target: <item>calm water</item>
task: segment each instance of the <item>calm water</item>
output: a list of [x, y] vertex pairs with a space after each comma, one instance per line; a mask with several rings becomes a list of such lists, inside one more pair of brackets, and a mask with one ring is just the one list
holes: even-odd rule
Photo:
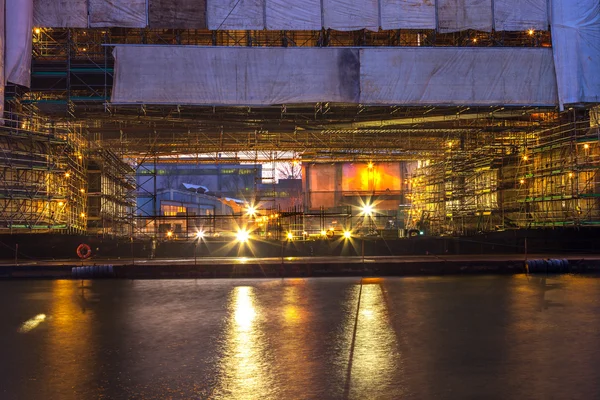
[[521, 276], [478, 277], [364, 279], [362, 290], [358, 279], [115, 281], [82, 282], [64, 281], [34, 281], [0, 282], [0, 399], [207, 399], [600, 399], [600, 278], [564, 276], [544, 279]]

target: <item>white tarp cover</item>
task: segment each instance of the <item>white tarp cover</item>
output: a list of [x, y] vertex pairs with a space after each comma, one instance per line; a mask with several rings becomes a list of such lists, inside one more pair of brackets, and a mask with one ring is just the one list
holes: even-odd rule
[[63, 27], [84, 28], [88, 28], [88, 0], [34, 0], [34, 25], [40, 27]]
[[436, 29], [436, 15], [435, 0], [380, 0], [381, 12], [381, 26], [383, 30], [394, 29]]
[[268, 30], [320, 30], [322, 26], [321, 15], [321, 0], [303, 0], [301, 3], [296, 0], [266, 0], [266, 25]]
[[29, 87], [31, 79], [32, 39], [33, 17], [33, 0], [6, 0], [6, 23], [5, 27], [6, 31], [5, 66], [5, 78], [7, 82], [11, 82], [16, 84]]
[[552, 20], [551, 24], [553, 48], [560, 105], [593, 102], [600, 102], [600, 2], [596, 0], [552, 0]]
[[208, 29], [213, 30], [260, 30], [264, 29], [264, 14], [265, 0], [211, 0], [207, 2], [207, 13]]
[[90, 27], [137, 27], [141, 28], [146, 27], [147, 23], [146, 6], [146, 0], [89, 0], [90, 23]]
[[441, 32], [452, 32], [470, 29], [482, 31], [491, 32], [492, 28], [492, 0], [437, 0], [438, 10], [438, 30]]
[[[206, 0], [148, 0], [149, 14], [149, 26], [152, 28], [191, 29], [206, 29], [207, 25], [206, 20]], [[222, 0], [216, 0], [219, 2]]]
[[366, 29], [374, 31], [378, 31], [379, 27], [379, 9], [378, 0], [323, 0], [323, 12], [324, 28], [342, 31], [348, 31]]
[[557, 94], [551, 49], [533, 48], [428, 48], [360, 49], [361, 69], [360, 77], [361, 87], [361, 104], [444, 105], [529, 105], [552, 106], [557, 105]]
[[495, 30], [500, 31], [520, 31], [532, 29], [537, 30], [547, 30], [549, 22], [548, 19], [548, 0], [494, 0], [494, 18]]
[[140, 45], [136, 46], [117, 46], [114, 51], [115, 61], [115, 73], [112, 96], [112, 102], [117, 103], [236, 105], [263, 105], [293, 103], [308, 103], [325, 101], [357, 103], [359, 99], [359, 62], [357, 49], [337, 48], [250, 48]]

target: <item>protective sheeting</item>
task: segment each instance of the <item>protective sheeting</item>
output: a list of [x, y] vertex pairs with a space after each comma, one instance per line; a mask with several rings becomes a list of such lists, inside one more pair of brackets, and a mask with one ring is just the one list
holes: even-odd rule
[[[5, 0], [0, 0], [0, 82], [5, 82], [5, 21]], [[5, 85], [0, 83], [0, 116], [4, 116]], [[0, 118], [0, 125], [4, 125], [4, 120]]]
[[324, 27], [342, 31], [348, 31], [366, 29], [374, 31], [378, 31], [379, 27], [379, 9], [378, 0], [323, 0], [323, 13]]
[[210, 0], [207, 4], [207, 13], [208, 29], [213, 30], [263, 30], [265, 25], [264, 16], [265, 0]]
[[34, 22], [35, 26], [44, 27], [63, 27], [84, 28], [88, 28], [88, 0], [34, 0]]
[[141, 28], [146, 27], [147, 23], [146, 10], [146, 0], [89, 0], [90, 22], [89, 20], [90, 27], [137, 27]]
[[552, 39], [559, 99], [561, 108], [566, 104], [571, 104], [593, 102], [600, 102], [600, 2], [596, 0], [552, 0]]
[[443, 105], [527, 105], [554, 106], [557, 102], [557, 94], [551, 49], [529, 48], [454, 48], [408, 48], [386, 49], [362, 49], [360, 54], [361, 66], [360, 80], [361, 84], [361, 104]]
[[296, 0], [266, 0], [266, 28], [269, 30], [320, 30], [322, 26], [321, 15], [321, 0], [303, 0], [301, 3]]
[[537, 30], [548, 30], [548, 0], [494, 0], [494, 22], [496, 31], [520, 31], [532, 29]]
[[33, 0], [6, 0], [6, 24], [5, 28], [6, 34], [5, 73], [5, 78], [7, 82], [29, 87], [31, 79], [32, 39], [33, 17]]
[[381, 12], [381, 26], [383, 30], [394, 29], [436, 29], [436, 15], [435, 0], [380, 0]]
[[492, 0], [437, 0], [438, 10], [438, 30], [441, 32], [452, 32], [470, 29], [491, 32], [492, 28]]
[[114, 51], [115, 61], [115, 73], [112, 96], [113, 103], [240, 105], [263, 105], [293, 103], [307, 103], [324, 101], [357, 103], [359, 99], [359, 61], [357, 49], [323, 48], [245, 48], [174, 46], [117, 46]]
[[149, 27], [154, 28], [199, 29], [206, 29], [207, 25], [206, 20], [206, 16], [207, 0], [148, 0], [149, 16]]

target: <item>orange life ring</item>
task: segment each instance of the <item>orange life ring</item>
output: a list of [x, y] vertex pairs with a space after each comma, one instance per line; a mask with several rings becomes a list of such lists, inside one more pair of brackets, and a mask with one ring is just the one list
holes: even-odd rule
[[334, 231], [330, 229], [331, 230], [327, 230], [326, 235], [328, 238], [332, 238], [334, 235]]
[[76, 251], [79, 258], [82, 259], [86, 259], [90, 257], [92, 253], [90, 246], [87, 244], [83, 243], [78, 246]]

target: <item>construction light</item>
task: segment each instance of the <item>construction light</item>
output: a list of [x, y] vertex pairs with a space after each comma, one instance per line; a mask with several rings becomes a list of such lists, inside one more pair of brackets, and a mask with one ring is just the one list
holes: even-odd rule
[[570, 171], [568, 175], [570, 179], [571, 178], [573, 177], [573, 173], [571, 172]]
[[81, 218], [85, 218], [86, 215], [83, 211], [80, 215]]
[[63, 201], [59, 201], [58, 204], [59, 207], [61, 207], [65, 204], [64, 203]]
[[520, 181], [520, 184], [524, 184], [525, 182], [524, 178], [523, 180], [522, 178]]
[[368, 164], [368, 168], [371, 169], [373, 169], [374, 165], [373, 162], [369, 162]]
[[294, 237], [292, 232], [288, 232], [286, 235], [287, 239], [289, 240], [293, 240], [293, 236]]
[[533, 29], [529, 29], [528, 32], [529, 36], [533, 36], [535, 32]]
[[81, 193], [85, 193], [85, 189], [83, 188], [81, 188], [80, 191]]
[[204, 231], [198, 231], [196, 234], [197, 239], [203, 239], [205, 235]]
[[320, 236], [326, 236], [327, 234], [328, 233], [324, 230], [321, 230], [320, 234], [322, 235]]
[[587, 149], [585, 150], [589, 149], [589, 144], [585, 143], [587, 144], [584, 144], [584, 149]]
[[369, 204], [367, 204], [362, 207], [361, 206], [361, 211], [364, 215], [368, 216], [372, 216], [372, 214], [374, 210], [373, 206]]
[[246, 213], [249, 216], [255, 216], [257, 211], [256, 207], [252, 205], [247, 208]]
[[477, 43], [477, 38], [473, 38], [472, 41], [473, 43]]
[[172, 237], [173, 233], [172, 231], [167, 231], [166, 235], [168, 236], [166, 237], [170, 237], [168, 238]]
[[35, 28], [34, 30], [35, 34], [39, 34], [41, 33], [41, 29], [39, 28]]
[[344, 231], [343, 236], [344, 234], [344, 238], [348, 239], [351, 238], [352, 234], [351, 235], [351, 231]]
[[66, 178], [69, 178], [70, 177], [70, 173], [68, 172], [66, 172], [65, 175]]
[[236, 233], [236, 238], [238, 242], [243, 243], [247, 242], [249, 239], [249, 232], [245, 230], [241, 229]]
[[526, 155], [525, 155], [522, 157], [523, 161], [527, 161], [528, 160], [528, 156]]

